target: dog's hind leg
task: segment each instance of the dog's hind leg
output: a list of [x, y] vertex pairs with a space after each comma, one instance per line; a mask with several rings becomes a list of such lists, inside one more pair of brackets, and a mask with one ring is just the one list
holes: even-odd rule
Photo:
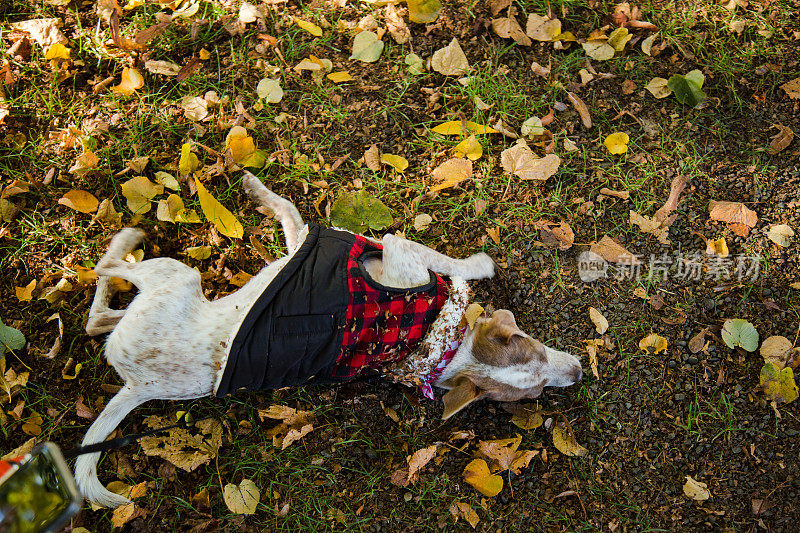
[[[119, 424], [131, 410], [152, 398], [148, 395], [126, 385], [109, 401], [105, 408], [91, 426], [81, 444], [86, 445], [102, 442]], [[116, 507], [130, 503], [128, 499], [113, 493], [104, 488], [97, 476], [97, 465], [100, 458], [100, 452], [79, 455], [75, 464], [75, 478], [82, 494], [90, 501], [105, 507]]]
[[292, 253], [298, 245], [298, 236], [301, 229], [305, 225], [295, 205], [290, 201], [276, 194], [263, 185], [261, 181], [250, 172], [245, 172], [242, 181], [244, 188], [252, 200], [272, 210], [282, 226], [285, 235], [288, 253]]
[[111, 331], [125, 314], [125, 310], [115, 310], [108, 307], [109, 302], [114, 293], [111, 285], [110, 276], [114, 275], [129, 279], [133, 264], [124, 261], [124, 256], [134, 249], [141, 241], [144, 235], [141, 230], [132, 228], [125, 228], [113, 237], [108, 250], [95, 267], [95, 271], [98, 276], [97, 287], [86, 325], [87, 334], [94, 336]]

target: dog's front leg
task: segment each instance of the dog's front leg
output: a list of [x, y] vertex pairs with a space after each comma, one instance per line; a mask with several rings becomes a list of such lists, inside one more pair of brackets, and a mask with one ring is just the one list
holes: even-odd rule
[[388, 287], [407, 288], [422, 285], [429, 281], [428, 269], [445, 276], [462, 278], [466, 280], [489, 278], [493, 276], [495, 271], [494, 263], [490, 257], [484, 253], [478, 253], [464, 259], [456, 259], [449, 257], [421, 244], [392, 235], [385, 235], [382, 241], [383, 248], [382, 271], [379, 282]]

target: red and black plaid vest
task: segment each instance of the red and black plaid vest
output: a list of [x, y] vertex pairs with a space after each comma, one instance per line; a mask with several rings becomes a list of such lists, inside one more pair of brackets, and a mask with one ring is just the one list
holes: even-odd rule
[[309, 234], [298, 250], [253, 305], [235, 335], [216, 395], [223, 396], [240, 389], [265, 390], [304, 384], [347, 380], [389, 362], [402, 360], [418, 346], [448, 298], [449, 286], [443, 278], [431, 271], [429, 284], [411, 289], [395, 289], [383, 286], [372, 280], [363, 265], [364, 259], [382, 254], [382, 247], [363, 237], [309, 223]]

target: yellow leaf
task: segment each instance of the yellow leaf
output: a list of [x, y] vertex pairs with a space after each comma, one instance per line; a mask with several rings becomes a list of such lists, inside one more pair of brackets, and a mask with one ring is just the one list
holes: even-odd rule
[[430, 23], [435, 21], [438, 17], [442, 8], [440, 0], [407, 0], [407, 5], [409, 14], [409, 18], [412, 22], [419, 23]]
[[463, 473], [466, 482], [473, 486], [477, 490], [486, 496], [493, 497], [500, 493], [503, 487], [503, 480], [500, 476], [491, 474], [485, 460], [481, 459], [475, 459], [465, 466]]
[[771, 363], [767, 363], [762, 367], [760, 375], [760, 382], [765, 394], [770, 401], [790, 403], [798, 398], [798, 388], [794, 378], [793, 369], [790, 367], [780, 369], [775, 365]]
[[31, 301], [33, 291], [36, 286], [37, 282], [34, 278], [27, 286], [23, 287], [15, 287], [16, 297], [21, 301]]
[[232, 513], [251, 515], [254, 514], [260, 500], [260, 492], [254, 482], [248, 479], [244, 479], [239, 485], [227, 484], [223, 490], [223, 498], [226, 505]]
[[233, 214], [221, 204], [208, 192], [200, 181], [195, 177], [195, 181], [198, 197], [203, 212], [208, 220], [212, 222], [217, 228], [220, 233], [232, 238], [241, 238], [243, 235], [243, 227]]
[[407, 169], [409, 163], [406, 159], [401, 156], [390, 154], [381, 154], [380, 161], [385, 164], [392, 166], [395, 170], [402, 173]]
[[241, 165], [253, 154], [256, 152], [256, 146], [252, 137], [248, 136], [245, 128], [241, 126], [233, 126], [226, 137], [226, 150], [230, 150], [231, 157], [234, 163]]
[[[448, 121], [433, 128], [433, 132], [443, 135], [462, 135], [462, 121]], [[498, 131], [490, 127], [481, 125], [467, 120], [464, 124], [464, 128], [469, 132], [476, 134], [485, 134], [498, 133]]]
[[464, 317], [470, 330], [473, 329], [476, 322], [478, 318], [482, 315], [484, 311], [483, 307], [476, 303], [471, 303], [467, 308], [464, 313]]
[[553, 429], [552, 437], [555, 447], [562, 453], [569, 456], [583, 456], [587, 454], [588, 450], [577, 443], [571, 431], [566, 429], [559, 425], [556, 425]]
[[312, 22], [303, 20], [296, 17], [294, 19], [295, 24], [311, 34], [316, 37], [319, 37], [323, 35], [323, 30], [318, 26]]
[[724, 237], [720, 237], [719, 239], [708, 239], [706, 242], [707, 247], [705, 252], [709, 255], [717, 255], [722, 258], [729, 257], [729, 250], [726, 241]]
[[663, 337], [654, 333], [652, 333], [640, 340], [639, 344], [639, 348], [644, 351], [649, 352], [648, 348], [653, 348], [651, 353], [656, 354], [666, 350], [668, 346], [667, 340]]
[[185, 175], [195, 171], [199, 168], [200, 164], [198, 157], [191, 150], [191, 143], [187, 143], [182, 144], [179, 165], [179, 170], [182, 175]]
[[704, 501], [710, 498], [711, 495], [707, 488], [707, 484], [702, 482], [697, 481], [690, 476], [686, 475], [686, 482], [683, 487], [684, 494], [693, 500], [698, 501]]
[[185, 209], [183, 201], [177, 194], [170, 194], [168, 198], [160, 200], [157, 207], [157, 219], [162, 221], [171, 222], [176, 222], [175, 218], [179, 211]]
[[240, 287], [244, 286], [253, 276], [247, 272], [242, 271], [232, 276], [229, 282], [233, 285]]
[[633, 35], [624, 27], [621, 27], [614, 30], [609, 36], [607, 43], [614, 48], [615, 51], [620, 52], [624, 49], [625, 45], [632, 39]]
[[462, 181], [471, 177], [473, 172], [472, 167], [472, 163], [470, 160], [461, 158], [452, 158], [440, 164], [433, 172], [431, 177], [440, 182], [430, 190], [434, 192], [458, 185]]
[[87, 191], [79, 190], [71, 190], [58, 200], [58, 203], [80, 212], [85, 213], [92, 213], [97, 209], [99, 202], [96, 197]]
[[163, 185], [152, 183], [146, 176], [137, 176], [125, 182], [121, 185], [122, 193], [126, 199], [128, 208], [135, 214], [142, 214], [150, 211], [151, 207], [150, 200], [157, 195], [163, 193], [164, 189]]
[[193, 209], [181, 209], [175, 214], [174, 221], [184, 223], [201, 223], [199, 216]]
[[481, 157], [483, 152], [482, 145], [477, 141], [476, 136], [472, 134], [454, 147], [454, 152], [457, 157], [466, 157], [473, 161], [477, 160]]
[[193, 259], [202, 260], [209, 258], [211, 256], [212, 248], [209, 246], [199, 246], [195, 247], [190, 247], [186, 249], [187, 254]]
[[56, 43], [49, 48], [46, 53], [45, 57], [47, 60], [62, 59], [70, 59], [70, 55], [71, 49], [60, 43]]
[[211, 56], [210, 52], [204, 48], [199, 51], [199, 58], [202, 60], [208, 60]]
[[144, 79], [140, 72], [136, 69], [127, 67], [123, 69], [120, 84], [111, 87], [112, 92], [126, 96], [130, 96], [138, 89], [142, 88], [144, 85]]
[[327, 78], [336, 83], [341, 83], [354, 80], [354, 78], [346, 71], [341, 71], [337, 72], [328, 73]]
[[604, 141], [604, 144], [610, 153], [617, 155], [627, 153], [629, 138], [628, 133], [620, 132], [609, 134]]
[[557, 37], [561, 35], [561, 21], [556, 18], [552, 19], [534, 14], [530, 14], [526, 26], [526, 34], [532, 39], [543, 42], [555, 41]]
[[82, 155], [78, 157], [73, 165], [69, 170], [70, 173], [74, 173], [79, 175], [83, 175], [98, 167], [99, 159], [91, 150], [87, 150]]

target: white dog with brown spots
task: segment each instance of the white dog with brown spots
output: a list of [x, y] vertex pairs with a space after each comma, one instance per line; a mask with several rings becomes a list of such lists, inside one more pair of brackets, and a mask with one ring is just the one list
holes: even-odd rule
[[[109, 332], [104, 355], [126, 383], [89, 428], [82, 445], [103, 442], [133, 408], [152, 399], [182, 400], [229, 393], [241, 389], [265, 389], [316, 382], [342, 381], [378, 367], [397, 381], [420, 386], [427, 397], [432, 397], [431, 384], [449, 391], [443, 396], [445, 420], [479, 398], [507, 401], [538, 397], [545, 386], [562, 387], [574, 384], [583, 376], [577, 357], [545, 346], [519, 329], [510, 310], [497, 310], [489, 317], [481, 316], [467, 328], [464, 317], [469, 295], [467, 281], [494, 276], [494, 264], [485, 253], [455, 260], [417, 243], [388, 234], [379, 242], [346, 232], [304, 223], [294, 204], [268, 190], [256, 177], [246, 172], [242, 184], [253, 200], [273, 210], [285, 233], [288, 254], [263, 268], [238, 291], [211, 302], [203, 296], [200, 272], [171, 258], [155, 258], [132, 264], [122, 259], [143, 240], [142, 230], [127, 228], [117, 233], [95, 269], [100, 279], [85, 329], [91, 336]], [[77, 482], [86, 499], [111, 508], [129, 501], [105, 489], [96, 476], [100, 452], [79, 456], [75, 465]], [[139, 292], [125, 310], [109, 309], [112, 275], [132, 282]]]

